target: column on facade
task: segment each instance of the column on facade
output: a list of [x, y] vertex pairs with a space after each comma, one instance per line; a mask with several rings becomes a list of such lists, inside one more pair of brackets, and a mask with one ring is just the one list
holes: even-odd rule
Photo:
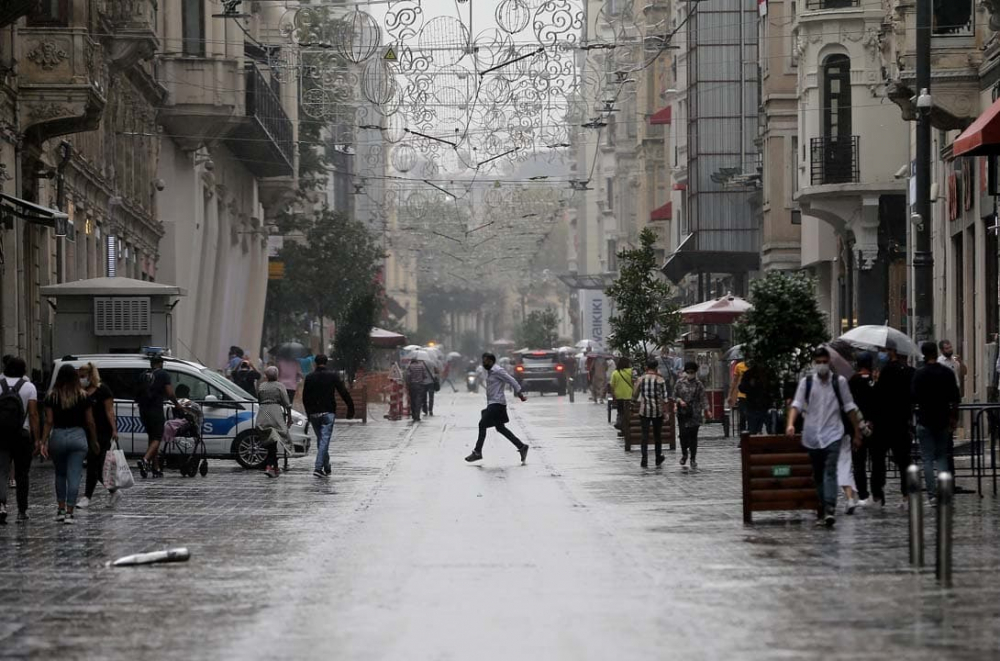
[[200, 268], [198, 274], [198, 299], [196, 303], [197, 316], [194, 324], [197, 340], [192, 348], [201, 361], [210, 361], [210, 344], [211, 338], [210, 327], [212, 319], [212, 295], [215, 285], [215, 270], [217, 245], [219, 238], [218, 215], [214, 192], [207, 184], [203, 191], [204, 206], [201, 239], [201, 251]]
[[216, 208], [218, 227], [214, 267], [214, 274], [210, 313], [205, 320], [210, 327], [207, 361], [214, 365], [224, 360], [229, 346], [233, 343], [233, 321], [226, 316], [226, 298], [231, 295], [233, 273], [230, 269], [230, 225], [232, 220], [224, 198], [224, 193], [221, 189], [217, 194]]

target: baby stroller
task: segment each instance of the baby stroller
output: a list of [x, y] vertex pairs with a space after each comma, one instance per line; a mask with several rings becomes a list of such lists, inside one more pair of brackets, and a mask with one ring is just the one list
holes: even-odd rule
[[200, 404], [188, 399], [179, 399], [179, 406], [173, 407], [172, 418], [165, 423], [163, 442], [161, 446], [161, 465], [173, 468], [178, 468], [182, 477], [194, 477], [198, 472], [204, 477], [208, 473], [207, 452], [202, 436], [203, 414]]

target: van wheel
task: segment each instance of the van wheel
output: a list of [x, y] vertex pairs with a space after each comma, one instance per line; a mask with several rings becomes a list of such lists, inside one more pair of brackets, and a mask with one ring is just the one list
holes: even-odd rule
[[257, 435], [254, 431], [248, 430], [238, 435], [234, 441], [231, 450], [237, 461], [244, 469], [258, 469], [262, 468], [266, 460], [267, 450], [259, 443]]

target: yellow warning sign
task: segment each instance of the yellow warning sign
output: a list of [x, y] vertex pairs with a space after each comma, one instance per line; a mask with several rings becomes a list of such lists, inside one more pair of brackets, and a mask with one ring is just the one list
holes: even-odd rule
[[395, 52], [392, 46], [389, 46], [386, 51], [385, 56], [384, 54], [384, 59], [388, 61], [396, 61], [397, 57]]

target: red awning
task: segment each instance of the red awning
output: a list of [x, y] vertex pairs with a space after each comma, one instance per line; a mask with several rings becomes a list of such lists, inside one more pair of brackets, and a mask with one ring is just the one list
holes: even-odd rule
[[685, 183], [675, 183], [673, 186], [673, 190], [678, 191], [683, 191], [687, 190], [687, 184]]
[[971, 156], [1000, 154], [1000, 99], [991, 105], [972, 125], [957, 138], [953, 145], [953, 156]]
[[668, 125], [672, 123], [672, 106], [668, 106], [658, 111], [649, 117], [649, 123], [652, 125]]
[[651, 212], [650, 219], [652, 221], [665, 221], [672, 220], [672, 202], [667, 202], [667, 203], [655, 209]]

